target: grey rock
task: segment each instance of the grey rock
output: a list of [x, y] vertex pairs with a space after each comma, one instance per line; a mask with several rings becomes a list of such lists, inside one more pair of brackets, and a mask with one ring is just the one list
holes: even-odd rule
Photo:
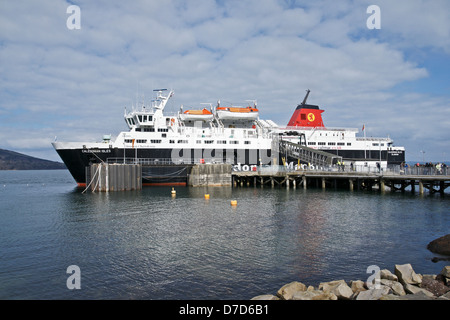
[[278, 290], [277, 295], [277, 296], [281, 298], [281, 299], [288, 300], [292, 299], [293, 296], [295, 292], [302, 291], [306, 291], [306, 287], [303, 283], [296, 281], [290, 283], [285, 285]]
[[409, 284], [404, 284], [404, 288], [407, 293], [413, 294], [422, 293], [432, 298], [434, 298], [434, 294], [429, 291], [425, 289], [417, 287], [417, 286]]
[[400, 296], [406, 295], [406, 293], [403, 286], [400, 282], [391, 280], [383, 279], [381, 279], [381, 284], [386, 286], [390, 287], [393, 293]]
[[422, 280], [420, 276], [414, 272], [413, 268], [412, 268], [411, 264], [405, 264], [403, 265], [395, 265], [395, 273], [397, 276], [399, 281], [403, 284], [420, 284]]
[[442, 275], [447, 278], [450, 278], [450, 266], [445, 266], [440, 273]]
[[359, 293], [361, 291], [366, 291], [367, 289], [364, 282], [360, 280], [355, 280], [357, 281], [351, 281], [350, 286], [353, 293]]
[[301, 292], [299, 291], [293, 294], [292, 300], [338, 300], [337, 296], [330, 292], [325, 292], [321, 290], [312, 290], [310, 291], [305, 291]]
[[281, 299], [276, 296], [269, 294], [265, 294], [267, 295], [260, 295], [252, 298], [251, 300], [279, 300]]
[[380, 271], [380, 278], [383, 279], [395, 281], [398, 281], [398, 277], [394, 274], [393, 274], [389, 271], [390, 270], [384, 269]]
[[371, 289], [364, 291], [358, 292], [360, 293], [356, 296], [356, 300], [377, 300], [384, 296], [388, 295], [388, 294], [392, 293], [392, 289], [386, 286], [380, 285], [380, 288], [376, 289]]
[[349, 299], [352, 297], [353, 293], [352, 289], [350, 288], [344, 280], [336, 280], [338, 281], [333, 281], [322, 283], [319, 284], [319, 290], [322, 290], [327, 293], [327, 292], [332, 293], [336, 295], [338, 299]]

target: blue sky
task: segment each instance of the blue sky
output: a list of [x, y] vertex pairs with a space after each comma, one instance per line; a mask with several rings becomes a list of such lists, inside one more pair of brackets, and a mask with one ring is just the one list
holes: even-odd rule
[[[262, 119], [272, 119], [280, 125], [286, 125], [297, 104], [302, 101], [306, 89], [311, 89], [308, 102], [322, 106], [325, 126], [360, 128], [365, 124], [367, 136], [391, 136], [397, 145], [407, 147], [407, 161], [423, 160], [421, 150], [425, 151], [425, 161], [450, 160], [450, 143], [448, 137], [450, 125], [450, 0], [346, 1], [293, 1], [267, 0], [215, 1], [211, 0], [105, 1], [62, 1], [58, 0], [20, 1], [2, 0], [0, 4], [0, 147], [51, 160], [61, 160], [50, 145], [56, 136], [59, 141], [99, 141], [105, 133], [115, 135], [127, 128], [123, 119], [124, 108], [136, 102], [136, 96], [148, 102], [152, 97], [152, 89], [158, 87], [173, 88], [175, 93], [166, 110], [176, 112], [180, 105], [195, 106], [220, 100], [238, 103], [257, 98]], [[65, 11], [71, 3], [80, 6], [81, 29], [69, 30], [65, 24], [70, 15]], [[381, 29], [367, 29], [366, 22], [370, 15], [365, 11], [372, 3], [380, 7]]]

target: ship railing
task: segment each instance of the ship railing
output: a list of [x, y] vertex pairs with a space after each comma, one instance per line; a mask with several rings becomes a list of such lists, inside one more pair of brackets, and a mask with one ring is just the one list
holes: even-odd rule
[[234, 160], [230, 159], [210, 158], [193, 158], [195, 159], [187, 158], [133, 158], [127, 157], [129, 158], [118, 157], [120, 158], [108, 158], [106, 163], [115, 164], [130, 164], [153, 165], [172, 165], [195, 164], [232, 164]]

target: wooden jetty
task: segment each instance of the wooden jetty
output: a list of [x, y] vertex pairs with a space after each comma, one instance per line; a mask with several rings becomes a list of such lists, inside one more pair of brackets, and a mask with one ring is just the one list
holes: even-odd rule
[[312, 187], [325, 189], [329, 188], [355, 190], [370, 190], [377, 189], [382, 192], [386, 191], [388, 186], [391, 192], [399, 191], [404, 192], [409, 187], [412, 192], [415, 192], [417, 185], [419, 194], [423, 194], [426, 188], [431, 193], [439, 192], [443, 194], [445, 189], [450, 186], [450, 175], [409, 175], [394, 173], [341, 172], [318, 171], [302, 170], [294, 171], [280, 171], [276, 172], [252, 171], [234, 171], [232, 174], [232, 187], [244, 186], [265, 187], [263, 186], [294, 188], [301, 187], [305, 189]]

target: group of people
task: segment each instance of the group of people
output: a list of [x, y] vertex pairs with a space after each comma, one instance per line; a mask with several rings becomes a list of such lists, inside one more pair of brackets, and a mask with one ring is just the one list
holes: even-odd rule
[[[432, 173], [439, 174], [447, 174], [447, 168], [448, 166], [444, 163], [439, 162], [435, 164], [432, 163], [432, 162], [428, 162], [424, 164], [417, 163], [413, 165], [414, 168], [418, 168], [423, 169], [423, 173], [428, 174], [434, 174]], [[406, 163], [401, 164], [405, 169], [406, 170], [411, 167], [411, 166]]]

